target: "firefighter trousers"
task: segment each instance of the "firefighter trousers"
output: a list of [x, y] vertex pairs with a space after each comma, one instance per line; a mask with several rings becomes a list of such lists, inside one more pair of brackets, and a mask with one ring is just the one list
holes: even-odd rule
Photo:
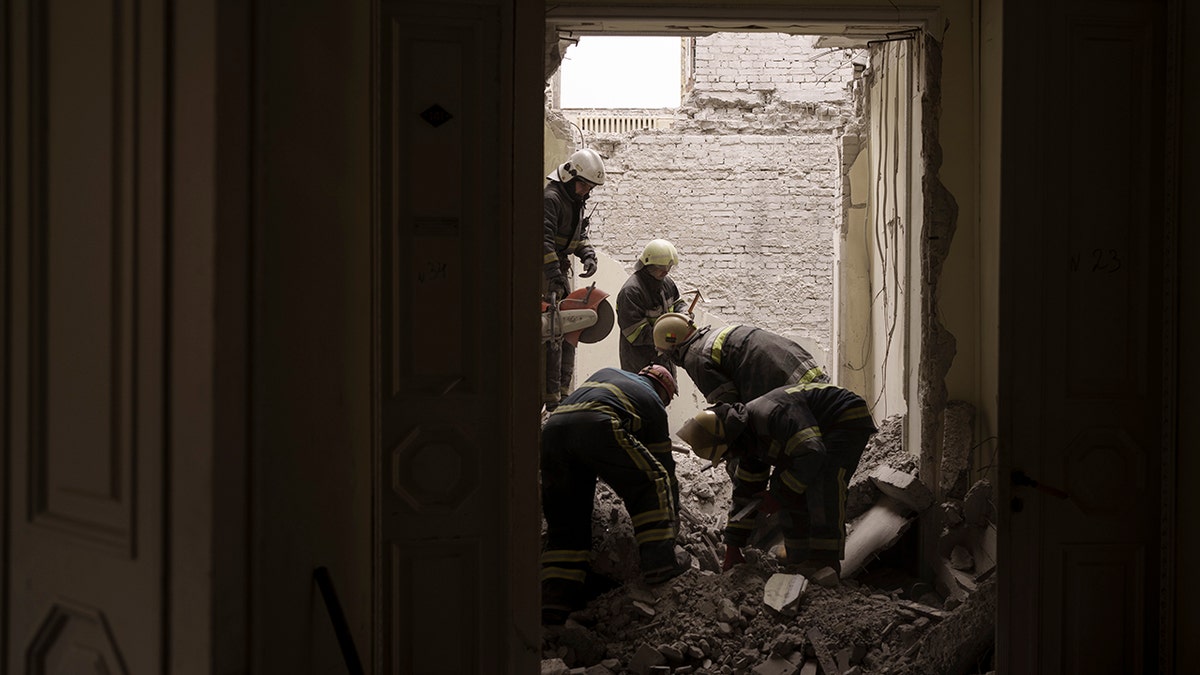
[[676, 566], [674, 551], [677, 532], [678, 486], [674, 471], [674, 460], [670, 453], [653, 453], [624, 428], [619, 418], [595, 410], [552, 414], [542, 432], [541, 473], [542, 506], [547, 525], [546, 539], [542, 556], [542, 581], [544, 604], [548, 597], [560, 598], [580, 592], [588, 571], [592, 536], [592, 518], [597, 479], [606, 482], [622, 500], [631, 519], [638, 544], [643, 573]]

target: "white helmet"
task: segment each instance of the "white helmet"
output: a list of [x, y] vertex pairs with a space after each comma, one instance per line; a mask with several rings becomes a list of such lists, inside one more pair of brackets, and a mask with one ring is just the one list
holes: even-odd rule
[[671, 267], [678, 265], [679, 261], [676, 249], [672, 243], [663, 239], [655, 239], [648, 243], [635, 264], [635, 271], [639, 270], [648, 265], [657, 265]]
[[597, 151], [587, 148], [576, 151], [561, 165], [547, 175], [548, 179], [565, 183], [577, 177], [595, 185], [603, 185], [605, 181], [605, 173], [603, 161]]
[[659, 352], [669, 353], [691, 336], [695, 330], [695, 326], [689, 316], [679, 313], [671, 312], [662, 315], [654, 322], [653, 339], [656, 348]]

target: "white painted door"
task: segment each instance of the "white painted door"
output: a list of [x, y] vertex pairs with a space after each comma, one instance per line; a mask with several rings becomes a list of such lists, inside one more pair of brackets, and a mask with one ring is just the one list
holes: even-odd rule
[[377, 161], [379, 200], [377, 249], [379, 440], [377, 475], [380, 673], [532, 673], [539, 658], [536, 570], [539, 548], [536, 486], [538, 397], [536, 392], [538, 228], [541, 180], [541, 8], [532, 3], [486, 2], [414, 3], [388, 0], [381, 4], [378, 32]]
[[1171, 418], [1163, 375], [1174, 358], [1163, 319], [1170, 265], [1164, 246], [1166, 79], [1165, 2], [1031, 3], [1008, 2], [1005, 9], [1002, 205], [1001, 438], [1006, 456], [1000, 478], [1024, 472], [1000, 491], [1001, 532], [1007, 534], [1000, 561], [1000, 672], [1118, 674], [1162, 672], [1158, 659], [1164, 643], [1160, 633], [1164, 434]]
[[163, 135], [167, 93], [164, 86], [164, 9], [160, 2], [7, 3], [4, 30], [10, 98], [5, 101], [6, 157], [4, 298], [5, 371], [4, 482], [5, 511], [3, 671], [9, 673], [149, 673], [162, 671], [166, 629], [164, 621], [164, 317], [165, 257]]

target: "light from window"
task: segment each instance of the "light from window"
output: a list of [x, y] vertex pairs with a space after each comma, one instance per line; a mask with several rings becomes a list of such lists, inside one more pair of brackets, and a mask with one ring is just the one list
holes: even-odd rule
[[577, 43], [567, 48], [561, 67], [561, 93], [560, 104], [562, 108], [677, 108], [680, 102], [681, 56], [681, 37], [609, 36], [582, 36]]

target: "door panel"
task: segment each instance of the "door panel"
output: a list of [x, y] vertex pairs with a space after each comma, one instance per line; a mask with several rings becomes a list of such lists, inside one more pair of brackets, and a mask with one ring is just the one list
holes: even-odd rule
[[1003, 270], [1004, 299], [1001, 400], [1010, 469], [1020, 469], [1040, 483], [1066, 493], [1064, 498], [1023, 484], [1004, 487], [1000, 504], [1011, 533], [1009, 556], [1001, 561], [1001, 662], [1009, 673], [1140, 673], [1157, 671], [1159, 598], [1163, 384], [1163, 208], [1164, 88], [1161, 75], [1164, 58], [1161, 3], [1127, 3], [1042, 5], [1039, 16], [1020, 15], [1014, 3], [1006, 3], [1004, 107]]
[[5, 319], [10, 337], [5, 389], [10, 408], [6, 438], [9, 548], [6, 563], [6, 672], [154, 672], [162, 663], [163, 315], [164, 260], [162, 157], [162, 8], [154, 3], [15, 3], [10, 10], [12, 100], [6, 111], [11, 144], [6, 171], [12, 176], [10, 217], [5, 226], [11, 246], [6, 280], [11, 300]]
[[[512, 465], [529, 463], [510, 459], [513, 395], [513, 331], [511, 265], [513, 237], [510, 122], [504, 88], [512, 61], [500, 48], [511, 30], [503, 3], [431, 3], [383, 2], [380, 8], [378, 110], [379, 239], [378, 244], [380, 455], [378, 467], [381, 673], [435, 672], [488, 673], [511, 661], [511, 590], [526, 584], [509, 585]], [[530, 388], [528, 422], [536, 425], [537, 401]], [[535, 246], [530, 246], [530, 283], [536, 270]], [[536, 312], [532, 291], [529, 298], [530, 329]], [[517, 483], [531, 486], [534, 476], [525, 474]], [[532, 575], [536, 558], [529, 556], [531, 566], [519, 574]], [[530, 332], [529, 352], [537, 348]], [[536, 456], [536, 443], [525, 450]]]

